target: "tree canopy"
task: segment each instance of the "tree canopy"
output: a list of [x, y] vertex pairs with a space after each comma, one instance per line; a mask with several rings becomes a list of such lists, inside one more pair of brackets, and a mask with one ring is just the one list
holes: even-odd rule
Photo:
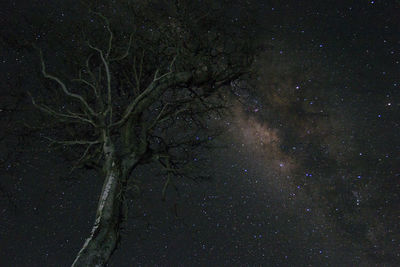
[[40, 71], [43, 78], [43, 91], [31, 93], [32, 104], [51, 117], [60, 127], [52, 129], [46, 138], [53, 144], [58, 144], [68, 149], [77, 160], [74, 168], [87, 167], [95, 169], [105, 178], [92, 231], [75, 260], [72, 266], [103, 266], [117, 246], [120, 228], [125, 212], [127, 191], [134, 186], [134, 169], [140, 165], [156, 161], [168, 177], [164, 186], [163, 195], [173, 176], [187, 176], [193, 178], [189, 160], [196, 148], [212, 139], [208, 124], [211, 115], [216, 116], [226, 107], [225, 94], [231, 83], [249, 73], [255, 50], [252, 46], [246, 26], [236, 27], [229, 24], [228, 17], [210, 2], [174, 1], [148, 1], [140, 3], [126, 1], [119, 5], [88, 5], [88, 15], [71, 30], [73, 43], [66, 46], [60, 57], [65, 61], [62, 66], [52, 63], [46, 56], [47, 49], [37, 48], [40, 59]]

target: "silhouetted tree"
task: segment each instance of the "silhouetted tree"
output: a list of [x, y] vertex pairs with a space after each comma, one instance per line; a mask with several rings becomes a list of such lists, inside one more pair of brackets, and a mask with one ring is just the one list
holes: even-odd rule
[[94, 223], [90, 233], [72, 266], [104, 266], [117, 246], [120, 233], [120, 226], [123, 219], [127, 191], [134, 187], [135, 169], [140, 165], [156, 161], [168, 176], [163, 192], [170, 182], [172, 176], [190, 175], [190, 155], [193, 149], [210, 140], [206, 123], [210, 114], [216, 113], [226, 106], [221, 90], [247, 73], [253, 58], [244, 26], [235, 27], [226, 23], [222, 10], [213, 7], [212, 1], [195, 3], [191, 1], [146, 1], [139, 3], [125, 1], [125, 8], [97, 5], [91, 9], [87, 25], [80, 28], [84, 30], [83, 41], [76, 40], [75, 48], [65, 48], [66, 64], [59, 72], [48, 70], [48, 60], [39, 48], [41, 72], [46, 81], [43, 91], [32, 96], [32, 104], [62, 124], [62, 128], [49, 132], [48, 140], [54, 144], [59, 144], [80, 153], [76, 167], [94, 167], [104, 179]]

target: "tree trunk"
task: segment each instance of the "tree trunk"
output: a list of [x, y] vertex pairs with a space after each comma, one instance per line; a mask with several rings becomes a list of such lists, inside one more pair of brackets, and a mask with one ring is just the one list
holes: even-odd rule
[[119, 237], [120, 225], [123, 212], [123, 207], [122, 188], [126, 180], [125, 174], [116, 159], [111, 154], [105, 163], [105, 171], [106, 175], [99, 201], [97, 211], [95, 222], [92, 228], [90, 237], [86, 239], [84, 244], [73, 263], [71, 267], [80, 267], [105, 266], [116, 247]]

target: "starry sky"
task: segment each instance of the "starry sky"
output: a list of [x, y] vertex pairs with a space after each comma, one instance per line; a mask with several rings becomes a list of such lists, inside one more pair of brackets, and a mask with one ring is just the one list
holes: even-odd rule
[[[233, 14], [232, 24], [240, 23], [241, 15], [251, 13], [257, 23], [251, 28], [262, 42], [263, 52], [256, 58], [254, 79], [243, 84], [237, 82], [226, 96], [233, 106], [223, 118], [210, 119], [210, 127], [221, 127], [227, 130], [214, 140], [217, 150], [205, 149], [195, 161], [201, 161], [206, 168], [202, 171], [211, 178], [203, 181], [176, 180], [177, 190], [168, 190], [166, 201], [162, 201], [163, 178], [157, 168], [146, 166], [139, 168], [136, 175], [140, 181], [141, 195], [130, 202], [129, 219], [124, 227], [121, 244], [111, 259], [109, 266], [325, 266], [400, 266], [400, 18], [400, 1], [247, 1], [248, 10], [227, 8]], [[1, 155], [0, 170], [0, 266], [69, 266], [89, 233], [103, 181], [92, 171], [69, 173], [69, 163], [61, 154], [51, 150], [35, 129], [27, 130], [20, 125], [33, 117], [25, 92], [39, 85], [34, 51], [25, 48], [24, 38], [51, 47], [54, 29], [68, 27], [68, 23], [79, 20], [79, 12], [74, 8], [73, 1], [9, 1], [1, 10], [1, 76], [0, 126], [4, 129], [0, 137]]]

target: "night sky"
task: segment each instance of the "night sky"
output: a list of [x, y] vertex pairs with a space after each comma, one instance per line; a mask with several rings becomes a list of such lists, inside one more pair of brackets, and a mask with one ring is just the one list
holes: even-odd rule
[[[210, 120], [210, 127], [223, 127], [227, 131], [215, 140], [216, 150], [205, 149], [193, 162], [202, 161], [206, 167], [202, 172], [211, 178], [203, 181], [177, 180], [178, 192], [171, 188], [167, 193], [166, 201], [162, 201], [161, 191], [165, 180], [158, 169], [148, 165], [139, 168], [135, 175], [140, 179], [141, 195], [130, 202], [129, 219], [124, 227], [120, 246], [112, 257], [108, 266], [400, 266], [400, 1], [388, 1], [259, 1], [249, 1], [251, 11], [226, 9], [233, 14], [233, 24], [249, 11], [257, 22], [252, 29], [263, 43], [263, 51], [254, 64], [257, 74], [244, 89], [234, 85], [229, 97], [233, 106], [225, 117]], [[89, 234], [103, 180], [92, 171], [70, 172], [70, 163], [60, 153], [49, 148], [40, 131], [21, 127], [32, 118], [32, 108], [26, 94], [39, 86], [37, 55], [22, 40], [30, 40], [45, 46], [50, 54], [56, 55], [49, 40], [56, 30], [68, 27], [68, 23], [79, 20], [79, 12], [74, 9], [74, 1], [10, 1], [1, 5], [1, 68], [0, 123], [2, 130], [0, 140], [0, 266], [69, 266]]]

